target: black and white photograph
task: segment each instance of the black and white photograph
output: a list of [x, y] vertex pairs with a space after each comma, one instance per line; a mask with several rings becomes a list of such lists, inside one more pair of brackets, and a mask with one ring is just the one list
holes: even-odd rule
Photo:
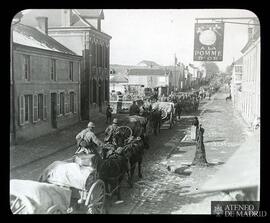
[[9, 205], [11, 214], [49, 214], [122, 214], [126, 215], [153, 214], [186, 215], [209, 215], [231, 217], [265, 217], [268, 212], [260, 209], [261, 185], [260, 134], [261, 102], [261, 33], [260, 20], [254, 12], [243, 9], [60, 9], [26, 9], [18, 12], [10, 23], [10, 153]]

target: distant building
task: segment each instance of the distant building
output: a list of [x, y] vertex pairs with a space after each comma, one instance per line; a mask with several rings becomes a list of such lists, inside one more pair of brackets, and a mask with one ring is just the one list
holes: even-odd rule
[[46, 35], [47, 23], [47, 19], [38, 16], [37, 20], [44, 24], [45, 34], [32, 27], [19, 24], [12, 26], [13, 32], [13, 50], [12, 54], [13, 62], [12, 66], [13, 70], [11, 75], [14, 80], [11, 85], [11, 91], [15, 94], [12, 94], [11, 100], [14, 104], [14, 110], [11, 114], [11, 125], [16, 127], [11, 130], [16, 137], [12, 142], [19, 143], [51, 132], [57, 128], [62, 128], [80, 121], [80, 63], [81, 57], [52, 38]]
[[119, 75], [111, 75], [110, 80], [110, 94], [112, 91], [117, 92], [125, 93], [126, 87], [126, 86], [128, 83], [128, 78], [122, 75], [118, 74]]
[[[242, 86], [242, 115], [245, 120], [250, 125], [256, 118], [260, 117], [260, 74], [261, 76], [260, 64], [261, 60], [260, 55], [261, 51], [260, 30], [260, 26], [248, 27], [248, 41], [244, 47], [241, 51], [243, 55], [243, 63]], [[258, 19], [255, 23], [259, 23]]]
[[129, 86], [139, 86], [143, 88], [150, 88], [155, 89], [159, 91], [159, 94], [163, 93], [168, 94], [169, 88], [170, 78], [172, 77], [172, 73], [171, 72], [164, 69], [160, 69], [144, 68], [146, 69], [139, 68], [140, 69], [136, 68], [128, 70], [127, 74], [128, 78], [128, 82]]
[[37, 15], [41, 15], [49, 18], [48, 27], [48, 34], [62, 44], [83, 57], [81, 63], [81, 115], [83, 120], [87, 120], [98, 112], [103, 112], [106, 108], [106, 102], [109, 101], [109, 81], [110, 63], [109, 59], [110, 51], [110, 42], [111, 36], [103, 32], [101, 28], [101, 22], [104, 18], [103, 10], [75, 9], [48, 9], [46, 10], [32, 10], [23, 16], [22, 22], [35, 27], [36, 25], [34, 18]]

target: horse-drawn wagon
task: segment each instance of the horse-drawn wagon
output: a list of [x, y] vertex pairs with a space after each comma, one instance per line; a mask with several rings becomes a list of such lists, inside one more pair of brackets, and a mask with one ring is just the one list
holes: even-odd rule
[[[87, 155], [74, 156], [70, 159], [62, 161], [55, 161], [44, 170], [38, 181], [26, 180], [21, 180], [15, 179], [10, 181], [10, 200], [11, 210], [13, 214], [65, 214], [71, 212], [82, 211], [91, 214], [100, 214], [104, 213], [105, 199], [105, 186], [103, 181], [97, 177], [97, 171], [93, 164], [96, 157], [96, 155], [91, 154]], [[74, 207], [78, 208], [78, 206], [81, 208], [74, 210]]]
[[161, 118], [162, 126], [166, 126], [170, 128], [172, 128], [175, 122], [175, 107], [173, 102], [158, 102], [158, 105], [161, 112]]

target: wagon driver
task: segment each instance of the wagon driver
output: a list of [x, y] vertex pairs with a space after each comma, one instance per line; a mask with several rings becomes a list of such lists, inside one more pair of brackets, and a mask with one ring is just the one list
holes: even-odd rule
[[79, 149], [75, 152], [77, 153], [84, 152], [88, 154], [88, 153], [92, 153], [97, 154], [98, 152], [97, 148], [99, 147], [99, 148], [104, 146], [104, 143], [96, 137], [95, 133], [94, 132], [95, 125], [93, 122], [89, 122], [86, 129], [82, 130], [81, 132], [77, 134], [76, 138], [77, 142], [77, 144], [79, 147]]
[[105, 142], [113, 143], [111, 142], [113, 142], [113, 138], [114, 134], [118, 129], [118, 119], [114, 118], [112, 124], [113, 125], [110, 125], [106, 128], [105, 133]]

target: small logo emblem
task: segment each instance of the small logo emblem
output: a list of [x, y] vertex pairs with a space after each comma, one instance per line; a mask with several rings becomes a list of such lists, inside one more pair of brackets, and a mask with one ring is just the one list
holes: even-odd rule
[[214, 207], [214, 214], [216, 214], [218, 216], [222, 215], [224, 213], [223, 210], [223, 209], [221, 205], [217, 204], [218, 205]]

